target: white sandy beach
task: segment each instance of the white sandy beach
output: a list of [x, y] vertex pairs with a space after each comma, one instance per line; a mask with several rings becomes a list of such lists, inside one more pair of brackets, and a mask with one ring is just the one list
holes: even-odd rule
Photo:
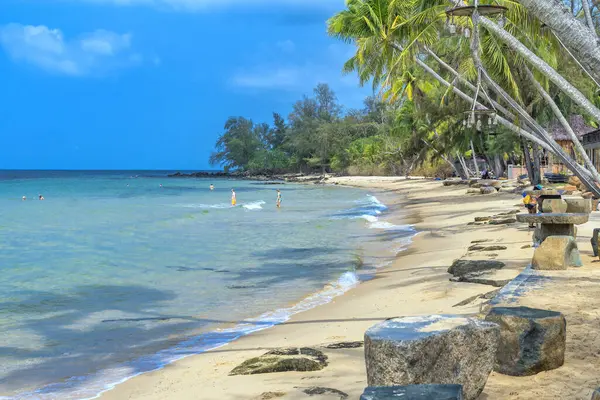
[[[101, 398], [106, 400], [139, 399], [207, 399], [306, 399], [310, 397], [302, 391], [311, 387], [333, 388], [348, 394], [350, 399], [357, 399], [367, 385], [363, 349], [323, 350], [328, 357], [329, 365], [319, 372], [293, 372], [229, 377], [229, 372], [246, 359], [260, 355], [273, 348], [294, 346], [313, 347], [332, 342], [363, 340], [365, 330], [379, 321], [396, 316], [439, 314], [477, 314], [482, 300], [476, 300], [464, 306], [454, 307], [457, 303], [476, 295], [490, 292], [498, 288], [486, 285], [450, 282], [447, 269], [455, 259], [465, 256], [471, 241], [485, 239], [506, 246], [506, 250], [476, 256], [506, 262], [506, 279], [513, 279], [529, 262], [534, 251], [526, 245], [531, 244], [531, 233], [523, 224], [467, 226], [477, 216], [485, 216], [517, 209], [520, 199], [517, 195], [501, 193], [489, 196], [466, 196], [466, 186], [443, 187], [440, 181], [408, 180], [396, 177], [349, 177], [331, 179], [332, 183], [382, 190], [398, 199], [390, 207], [389, 222], [397, 222], [399, 210], [410, 211], [415, 228], [420, 232], [408, 249], [400, 254], [390, 267], [380, 270], [375, 277], [328, 304], [296, 315], [287, 323], [242, 338], [224, 347], [203, 354], [191, 356], [157, 371], [138, 376], [103, 394]], [[572, 277], [568, 291], [553, 287], [558, 292], [539, 297], [546, 308], [564, 312], [568, 322], [567, 360], [565, 366], [556, 370], [525, 378], [508, 377], [492, 373], [481, 399], [589, 399], [591, 393], [600, 383], [599, 367], [600, 337], [596, 332], [599, 317], [600, 291], [593, 282], [600, 281], [600, 269], [590, 261], [589, 228], [585, 227], [579, 232], [585, 267], [575, 272], [567, 271]], [[597, 277], [579, 287], [574, 274]], [[539, 306], [535, 297], [531, 296], [525, 301], [532, 307]], [[334, 399], [340, 396], [322, 395], [311, 398]]]

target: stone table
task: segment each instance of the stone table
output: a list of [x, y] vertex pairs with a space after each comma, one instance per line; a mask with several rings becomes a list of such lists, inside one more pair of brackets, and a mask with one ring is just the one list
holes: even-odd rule
[[589, 214], [585, 213], [539, 213], [537, 214], [518, 214], [516, 217], [518, 222], [522, 222], [532, 224], [540, 224], [539, 239], [541, 244], [548, 236], [576, 236], [575, 225], [579, 225], [588, 222], [589, 218]]

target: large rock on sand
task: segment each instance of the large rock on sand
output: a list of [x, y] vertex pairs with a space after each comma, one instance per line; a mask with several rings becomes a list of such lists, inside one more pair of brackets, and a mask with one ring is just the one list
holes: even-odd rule
[[535, 251], [532, 261], [532, 268], [536, 270], [565, 270], [569, 267], [581, 267], [582, 263], [575, 239], [571, 236], [548, 236]]
[[475, 273], [487, 271], [496, 270], [504, 268], [505, 264], [503, 262], [492, 260], [464, 260], [460, 259], [462, 260], [457, 260], [449, 267], [448, 272], [449, 273], [456, 277], [459, 276]]
[[365, 354], [368, 386], [384, 386], [426, 384], [455, 384], [462, 385], [464, 399], [469, 400], [476, 399], [483, 390], [494, 364], [499, 340], [499, 328], [496, 324], [465, 317], [433, 315], [421, 317], [407, 317], [388, 320], [371, 327], [365, 334]]
[[494, 307], [486, 317], [486, 321], [497, 323], [500, 327], [500, 343], [498, 349], [496, 362], [494, 370], [505, 375], [520, 376], [527, 376], [536, 374], [540, 372], [555, 369], [563, 365], [566, 341], [566, 321], [563, 315], [558, 312], [522, 307]]
[[283, 348], [270, 351], [261, 356], [247, 360], [232, 370], [229, 375], [245, 375], [269, 373], [279, 372], [298, 371], [302, 372], [309, 371], [315, 371], [323, 369], [327, 364], [327, 357], [321, 351], [310, 348]]
[[491, 186], [482, 186], [480, 189], [480, 193], [485, 195], [492, 194], [497, 192], [495, 188]]
[[448, 179], [443, 181], [443, 185], [446, 186], [467, 185], [469, 181], [465, 180], [455, 179]]
[[423, 400], [463, 400], [461, 385], [451, 385], [429, 384], [427, 385], [388, 386], [372, 387], [366, 388], [359, 400], [410, 400], [414, 399]]

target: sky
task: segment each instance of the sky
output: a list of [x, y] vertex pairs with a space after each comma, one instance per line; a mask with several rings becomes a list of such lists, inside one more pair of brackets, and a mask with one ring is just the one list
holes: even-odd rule
[[244, 116], [258, 122], [270, 122], [273, 111], [288, 115], [293, 102], [312, 93], [312, 88], [321, 82], [329, 83], [346, 108], [358, 108], [372, 89], [359, 87], [356, 76], [341, 74], [342, 65], [352, 53], [352, 47], [326, 35], [325, 20], [344, 6], [344, 0], [0, 0], [0, 169], [139, 169], [198, 170], [211, 168], [208, 158], [227, 118], [231, 116]]

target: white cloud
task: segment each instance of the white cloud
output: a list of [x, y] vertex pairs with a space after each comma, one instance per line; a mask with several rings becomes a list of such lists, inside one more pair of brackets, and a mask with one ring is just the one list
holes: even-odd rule
[[159, 6], [167, 6], [176, 10], [195, 11], [199, 11], [216, 7], [239, 6], [256, 6], [260, 5], [273, 6], [300, 6], [306, 8], [323, 8], [328, 9], [332, 7], [340, 8], [344, 6], [344, 0], [70, 0], [72, 1], [103, 4], [110, 4], [120, 6], [136, 6], [140, 5]]
[[72, 40], [66, 40], [62, 32], [57, 29], [51, 29], [45, 26], [37, 26], [13, 24], [0, 27], [0, 44], [11, 58], [16, 62], [25, 63], [36, 66], [50, 72], [76, 76], [80, 76], [103, 72], [116, 68], [141, 63], [141, 55], [130, 53], [131, 43], [131, 34], [118, 34], [110, 31], [100, 30], [82, 35]]

